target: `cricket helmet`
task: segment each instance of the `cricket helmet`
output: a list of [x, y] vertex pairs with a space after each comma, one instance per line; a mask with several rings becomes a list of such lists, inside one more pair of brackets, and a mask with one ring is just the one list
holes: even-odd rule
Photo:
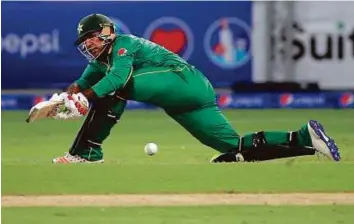
[[[115, 38], [115, 28], [114, 24], [111, 19], [104, 15], [100, 14], [91, 14], [81, 19], [77, 27], [78, 37], [75, 43], [78, 47], [79, 51], [90, 61], [91, 61], [99, 57], [107, 48], [112, 43]], [[93, 40], [94, 37], [98, 45], [95, 47], [90, 46], [87, 42]], [[97, 49], [100, 51], [97, 54]], [[93, 52], [96, 50], [96, 53]]]
[[99, 32], [105, 27], [110, 27], [115, 33], [115, 28], [114, 24], [112, 20], [106, 16], [101, 14], [91, 14], [81, 19], [78, 25], [77, 30], [78, 37], [76, 41], [75, 40], [75, 45], [79, 45], [86, 37], [95, 32]]

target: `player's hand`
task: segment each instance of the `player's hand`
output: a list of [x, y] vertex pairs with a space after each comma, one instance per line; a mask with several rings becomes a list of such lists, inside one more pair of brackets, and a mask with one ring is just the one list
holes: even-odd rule
[[70, 94], [66, 92], [62, 92], [61, 94], [54, 93], [50, 99], [48, 100], [50, 101], [63, 102], [64, 104], [64, 109], [53, 116], [54, 119], [61, 120], [77, 119], [87, 114], [89, 103], [85, 96], [84, 97], [82, 93], [74, 94]]
[[64, 103], [66, 108], [72, 113], [74, 117], [80, 117], [86, 115], [88, 111], [89, 105], [89, 103], [87, 99], [82, 93], [77, 93], [79, 94], [75, 94], [69, 95], [69, 94], [64, 96]]
[[[61, 120], [75, 119], [77, 116], [63, 105], [62, 110], [61, 110], [53, 116], [54, 119]], [[49, 101], [56, 102], [65, 102], [65, 97], [66, 99], [69, 95], [67, 92], [63, 92], [59, 94], [58, 93], [54, 93], [49, 100]]]
[[76, 94], [80, 92], [80, 88], [77, 83], [73, 83], [67, 88], [66, 92], [70, 94]]

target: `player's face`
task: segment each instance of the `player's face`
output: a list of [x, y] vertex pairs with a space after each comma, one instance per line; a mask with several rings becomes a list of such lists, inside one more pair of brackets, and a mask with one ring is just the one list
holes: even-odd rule
[[100, 55], [104, 50], [106, 46], [106, 45], [102, 39], [102, 38], [98, 37], [99, 33], [95, 33], [90, 37], [88, 38], [83, 42], [78, 47], [81, 53], [90, 61], [91, 61], [99, 57]]
[[85, 43], [87, 47], [87, 48], [93, 56], [98, 57], [100, 53], [103, 49], [104, 47], [103, 40], [102, 40], [98, 37], [96, 36], [86, 40]]

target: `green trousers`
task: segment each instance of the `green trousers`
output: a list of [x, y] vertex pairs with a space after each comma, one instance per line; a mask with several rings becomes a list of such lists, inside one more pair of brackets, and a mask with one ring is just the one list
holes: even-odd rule
[[[217, 106], [214, 90], [208, 80], [197, 70], [193, 68], [184, 66], [186, 67], [168, 68], [146, 68], [134, 71], [132, 80], [131, 80], [125, 90], [118, 94], [123, 99], [108, 109], [119, 119], [123, 113], [126, 105], [126, 100], [131, 100], [148, 103], [163, 108], [169, 116], [182, 126], [193, 136], [203, 144], [223, 153], [235, 149], [239, 149], [240, 136], [233, 127]], [[91, 141], [97, 142], [103, 142], [109, 135], [116, 122], [112, 121], [100, 122], [99, 127], [95, 131], [96, 135], [92, 137]], [[289, 142], [289, 133], [286, 131], [265, 131], [265, 137], [268, 144], [285, 144]], [[91, 147], [84, 149], [80, 149], [80, 155], [85, 158], [92, 160], [102, 159], [103, 155], [101, 147]], [[306, 123], [297, 130], [298, 136], [297, 140], [299, 146], [312, 146]], [[254, 132], [243, 136], [242, 143], [244, 147], [252, 147], [253, 136]]]

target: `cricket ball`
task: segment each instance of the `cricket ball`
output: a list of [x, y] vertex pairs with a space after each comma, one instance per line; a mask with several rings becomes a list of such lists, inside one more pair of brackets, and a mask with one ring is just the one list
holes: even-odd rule
[[154, 143], [147, 143], [144, 148], [145, 153], [150, 156], [154, 155], [156, 154], [158, 150], [158, 146]]

